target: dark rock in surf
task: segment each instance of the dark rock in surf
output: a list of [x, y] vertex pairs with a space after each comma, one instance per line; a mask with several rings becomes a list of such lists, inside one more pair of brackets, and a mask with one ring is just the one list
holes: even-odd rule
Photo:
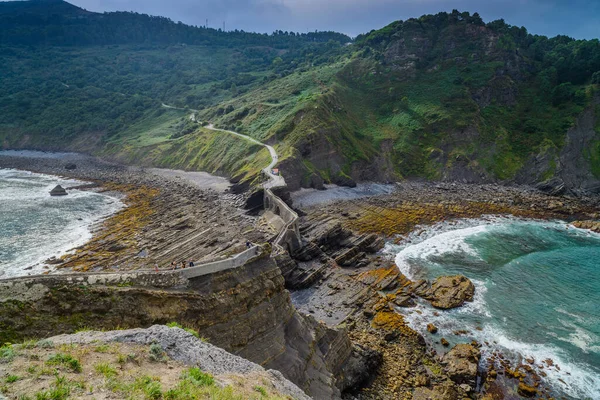
[[448, 309], [458, 307], [464, 304], [465, 301], [473, 301], [473, 299], [475, 288], [472, 282], [467, 278], [460, 275], [454, 276], [444, 276], [437, 278], [425, 293], [416, 292], [416, 294], [430, 301], [434, 307], [442, 309]]
[[60, 185], [57, 185], [55, 188], [50, 191], [50, 195], [53, 196], [64, 196], [68, 194], [64, 188]]
[[65, 169], [68, 170], [75, 170], [77, 168], [76, 164], [72, 163], [69, 163], [65, 165]]

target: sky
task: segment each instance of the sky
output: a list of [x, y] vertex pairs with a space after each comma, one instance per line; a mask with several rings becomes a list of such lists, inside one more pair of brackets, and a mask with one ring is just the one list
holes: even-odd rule
[[333, 30], [353, 36], [380, 28], [394, 21], [454, 9], [461, 11], [478, 12], [486, 22], [501, 18], [511, 25], [525, 26], [530, 33], [551, 36], [561, 34], [580, 39], [600, 38], [600, 0], [68, 0], [69, 2], [91, 11], [130, 11], [163, 16], [192, 25], [204, 25], [207, 18], [209, 27], [222, 28], [225, 21], [225, 30], [236, 29], [259, 32], [271, 32], [275, 30], [302, 32], [318, 30]]

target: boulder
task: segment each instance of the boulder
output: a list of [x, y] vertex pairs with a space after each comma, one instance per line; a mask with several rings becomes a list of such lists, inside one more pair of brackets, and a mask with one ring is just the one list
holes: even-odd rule
[[472, 301], [473, 299], [475, 288], [472, 282], [467, 278], [460, 275], [454, 276], [444, 276], [437, 278], [428, 290], [426, 290], [422, 297], [430, 301], [434, 307], [442, 309], [449, 309], [458, 307], [464, 304], [465, 301]]
[[406, 296], [398, 296], [393, 300], [394, 304], [395, 304], [400, 307], [412, 307], [416, 305], [416, 304], [413, 298], [409, 296], [405, 295]]
[[445, 366], [445, 370], [451, 380], [459, 384], [465, 383], [475, 387], [478, 368], [478, 364], [481, 357], [480, 350], [469, 344], [458, 344], [451, 349], [443, 358], [442, 362]]
[[600, 221], [588, 220], [584, 220], [586, 221], [577, 221], [573, 223], [573, 226], [582, 229], [590, 230], [597, 233], [600, 233]]
[[76, 164], [72, 163], [69, 163], [65, 165], [65, 169], [68, 170], [75, 170], [77, 168]]
[[427, 325], [427, 329], [430, 333], [434, 334], [438, 332], [438, 329], [434, 324], [430, 323]]
[[57, 185], [55, 188], [50, 191], [50, 195], [53, 196], [63, 196], [68, 194], [64, 188], [60, 185]]

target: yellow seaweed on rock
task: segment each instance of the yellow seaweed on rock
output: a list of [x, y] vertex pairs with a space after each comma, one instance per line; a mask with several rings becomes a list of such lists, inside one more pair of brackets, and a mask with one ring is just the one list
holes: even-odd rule
[[104, 221], [100, 230], [94, 234], [92, 239], [73, 254], [69, 254], [62, 257], [63, 263], [58, 267], [63, 268], [71, 268], [76, 271], [87, 271], [97, 265], [104, 267], [110, 266], [111, 261], [117, 259], [121, 255], [131, 251], [131, 247], [135, 245], [135, 236], [149, 221], [154, 212], [152, 201], [159, 194], [159, 190], [145, 186], [138, 187], [131, 185], [126, 185], [111, 183], [103, 184], [104, 191], [116, 191], [126, 194], [126, 207]]

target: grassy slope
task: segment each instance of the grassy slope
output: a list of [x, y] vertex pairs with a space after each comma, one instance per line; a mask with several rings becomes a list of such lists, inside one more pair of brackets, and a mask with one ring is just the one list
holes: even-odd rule
[[243, 181], [257, 179], [261, 170], [271, 161], [268, 149], [230, 134], [205, 129], [196, 124], [192, 124], [193, 132], [173, 139], [172, 135], [177, 133], [178, 125], [186, 122], [189, 117], [189, 113], [181, 111], [163, 109], [159, 116], [154, 116], [135, 125], [121, 135], [110, 140], [101, 153], [104, 156], [125, 162], [149, 166], [190, 170], [202, 170], [217, 174], [235, 177]]
[[[297, 148], [315, 135], [325, 134], [329, 142], [345, 160], [343, 171], [349, 173], [351, 165], [358, 161], [372, 162], [384, 141], [392, 141], [393, 147], [386, 155], [392, 159], [396, 176], [417, 176], [433, 179], [440, 178], [443, 169], [451, 167], [455, 159], [466, 158], [470, 166], [483, 168], [487, 173], [500, 179], [512, 179], [531, 155], [563, 147], [566, 132], [590, 103], [594, 92], [593, 86], [574, 85], [577, 97], [559, 104], [553, 104], [552, 97], [539, 76], [528, 71], [535, 70], [535, 62], [525, 57], [519, 60], [522, 76], [517, 80], [507, 76], [497, 77], [497, 72], [513, 61], [514, 53], [495, 43], [492, 52], [474, 47], [460, 27], [452, 26], [439, 36], [462, 39], [447, 58], [439, 55], [448, 44], [442, 40], [433, 47], [429, 56], [434, 58], [426, 67], [419, 68], [411, 79], [372, 56], [356, 48], [353, 56], [330, 66], [315, 68], [308, 73], [295, 74], [268, 84], [221, 106], [232, 106], [233, 111], [220, 117], [214, 108], [204, 113], [205, 118], [215, 118], [220, 124], [243, 131], [260, 139], [279, 142], [284, 157], [302, 158]], [[481, 106], [474, 99], [474, 94], [487, 89], [498, 94], [507, 93], [515, 99], [506, 101], [492, 97], [491, 103]], [[462, 139], [463, 132], [473, 128], [477, 134], [476, 140]], [[597, 174], [597, 150], [592, 149], [589, 156]], [[303, 159], [307, 173], [316, 170], [310, 160]], [[326, 182], [332, 180], [327, 170], [318, 170]], [[545, 177], [553, 176], [554, 170], [548, 170]]]
[[[283, 160], [299, 160], [305, 178], [318, 173], [327, 183], [373, 164], [377, 158], [385, 158], [385, 176], [438, 178], [458, 160], [467, 160], [470, 167], [484, 169], [489, 175], [502, 179], [512, 179], [531, 155], [562, 148], [566, 131], [589, 103], [594, 90], [584, 85], [573, 85], [579, 96], [553, 105], [551, 89], [539, 71], [541, 67], [523, 51], [518, 52], [497, 33], [482, 26], [452, 24], [440, 30], [424, 21], [396, 23], [368, 35], [363, 43], [333, 51], [331, 59], [313, 65], [308, 56], [283, 72], [265, 61], [279, 53], [274, 49], [259, 47], [246, 50], [173, 45], [165, 46], [126, 45], [73, 48], [0, 48], [0, 101], [7, 105], [0, 118], [0, 140], [4, 147], [66, 148], [97, 153], [127, 162], [184, 169], [203, 169], [253, 181], [269, 156], [240, 139], [197, 130], [185, 121], [186, 113], [161, 108], [161, 102], [201, 109], [199, 118], [249, 135], [276, 146]], [[416, 68], [407, 68], [386, 56], [400, 42], [400, 58], [417, 54]], [[474, 100], [476, 94], [488, 89], [501, 95], [482, 107]], [[600, 174], [597, 142], [587, 156], [596, 175]], [[307, 154], [307, 147], [331, 155], [332, 162], [321, 162], [322, 155]], [[512, 93], [514, 101], [502, 101], [502, 93]], [[476, 138], [466, 136], [469, 131], [476, 131]], [[553, 176], [552, 167], [544, 176]]]
[[120, 343], [106, 343], [55, 345], [50, 340], [32, 341], [17, 345], [7, 344], [0, 348], [1, 371], [0, 392], [11, 398], [26, 400], [57, 400], [113, 397], [125, 399], [164, 399], [173, 400], [206, 399], [234, 400], [251, 399], [282, 400], [286, 398], [278, 393], [264, 373], [230, 374], [215, 377], [195, 367], [187, 367], [169, 358], [159, 345], [146, 346]]

